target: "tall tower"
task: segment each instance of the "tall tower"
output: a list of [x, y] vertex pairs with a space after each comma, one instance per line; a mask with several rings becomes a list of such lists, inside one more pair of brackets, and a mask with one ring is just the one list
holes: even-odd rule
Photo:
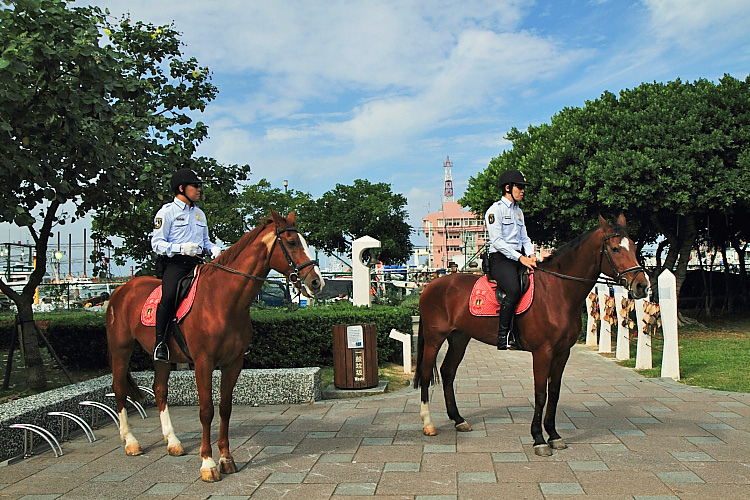
[[445, 172], [444, 191], [443, 202], [454, 202], [454, 194], [452, 180], [452, 163], [447, 155], [445, 163], [444, 164]]

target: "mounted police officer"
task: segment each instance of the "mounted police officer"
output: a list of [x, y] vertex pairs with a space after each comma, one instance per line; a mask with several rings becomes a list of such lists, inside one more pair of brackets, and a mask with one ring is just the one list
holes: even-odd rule
[[[497, 298], [501, 306], [497, 346], [499, 350], [521, 348], [512, 326], [516, 307], [521, 297], [521, 287], [519, 277], [519, 268], [525, 266], [531, 269], [536, 267], [537, 258], [534, 252], [534, 246], [528, 236], [523, 213], [517, 203], [523, 199], [525, 188], [528, 184], [525, 177], [519, 170], [509, 169], [501, 174], [498, 181], [503, 197], [488, 209], [485, 215], [485, 220], [489, 238], [489, 261], [490, 277], [497, 282]], [[505, 296], [501, 296], [504, 290]]]
[[162, 285], [162, 297], [156, 312], [156, 339], [153, 357], [154, 361], [169, 362], [169, 352], [166, 339], [169, 325], [175, 316], [177, 287], [179, 280], [190, 272], [202, 262], [201, 254], [205, 251], [215, 258], [221, 253], [221, 248], [209, 240], [205, 213], [194, 204], [200, 199], [202, 182], [190, 168], [182, 168], [174, 173], [171, 179], [171, 188], [175, 194], [174, 200], [170, 203], [163, 205], [154, 218], [154, 229], [151, 240], [152, 247], [158, 256], [161, 265], [157, 264], [157, 275], [160, 266], [163, 270]]

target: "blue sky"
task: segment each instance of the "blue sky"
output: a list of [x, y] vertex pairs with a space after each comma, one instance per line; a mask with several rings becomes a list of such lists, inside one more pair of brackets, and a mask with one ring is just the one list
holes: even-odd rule
[[[129, 11], [131, 18], [162, 25], [174, 22], [184, 44], [183, 52], [209, 67], [220, 93], [200, 118], [209, 125], [209, 136], [198, 152], [224, 163], [249, 163], [253, 171], [252, 183], [264, 177], [280, 189], [285, 178], [291, 188], [319, 196], [339, 183], [350, 184], [357, 178], [389, 183], [394, 191], [406, 195], [411, 226], [419, 227], [423, 215], [440, 207], [445, 156], [451, 156], [456, 199], [461, 196], [469, 180], [510, 145], [503, 137], [510, 128], [542, 123], [566, 106], [580, 106], [607, 91], [617, 92], [644, 82], [719, 78], [725, 73], [744, 79], [750, 71], [750, 3], [746, 0], [573, 0], [551, 1], [494, 0], [434, 1], [370, 1], [149, 0], [99, 0], [116, 16]], [[0, 239], [24, 239], [0, 225]], [[425, 244], [422, 237], [413, 238], [415, 245]]]

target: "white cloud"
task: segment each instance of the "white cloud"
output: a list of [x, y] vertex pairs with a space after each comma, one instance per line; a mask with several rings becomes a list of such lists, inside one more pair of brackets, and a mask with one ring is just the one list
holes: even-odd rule
[[746, 35], [748, 24], [750, 24], [750, 4], [745, 0], [642, 0], [651, 16], [650, 26], [657, 39], [687, 46], [705, 46], [715, 39], [723, 39]]

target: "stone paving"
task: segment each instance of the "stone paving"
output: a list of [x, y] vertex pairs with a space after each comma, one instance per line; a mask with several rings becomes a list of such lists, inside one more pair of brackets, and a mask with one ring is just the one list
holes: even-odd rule
[[[687, 387], [670, 380], [646, 379], [581, 346], [575, 347], [565, 372], [557, 422], [559, 431], [570, 447], [549, 457], [535, 457], [529, 430], [533, 397], [530, 353], [502, 352], [472, 341], [456, 380], [458, 406], [474, 431], [458, 434], [445, 414], [441, 385], [433, 390], [430, 408], [439, 434], [433, 438], [421, 435], [418, 392], [409, 389], [389, 395], [305, 404], [234, 408], [230, 434], [232, 449], [240, 471], [210, 485], [199, 480], [199, 427], [197, 407], [170, 407], [174, 426], [188, 453], [182, 457], [167, 456], [154, 408], [148, 408], [150, 417], [142, 421], [134, 412], [129, 420], [146, 453], [138, 457], [126, 457], [114, 424], [96, 430], [97, 442], [89, 443], [81, 434], [62, 444], [65, 454], [57, 459], [48, 451], [0, 469], [0, 498], [31, 500], [129, 498], [240, 500], [245, 499], [389, 499], [440, 500], [463, 499], [631, 499], [640, 500], [750, 498], [750, 394], [721, 392]], [[218, 411], [213, 434], [216, 440]]]

